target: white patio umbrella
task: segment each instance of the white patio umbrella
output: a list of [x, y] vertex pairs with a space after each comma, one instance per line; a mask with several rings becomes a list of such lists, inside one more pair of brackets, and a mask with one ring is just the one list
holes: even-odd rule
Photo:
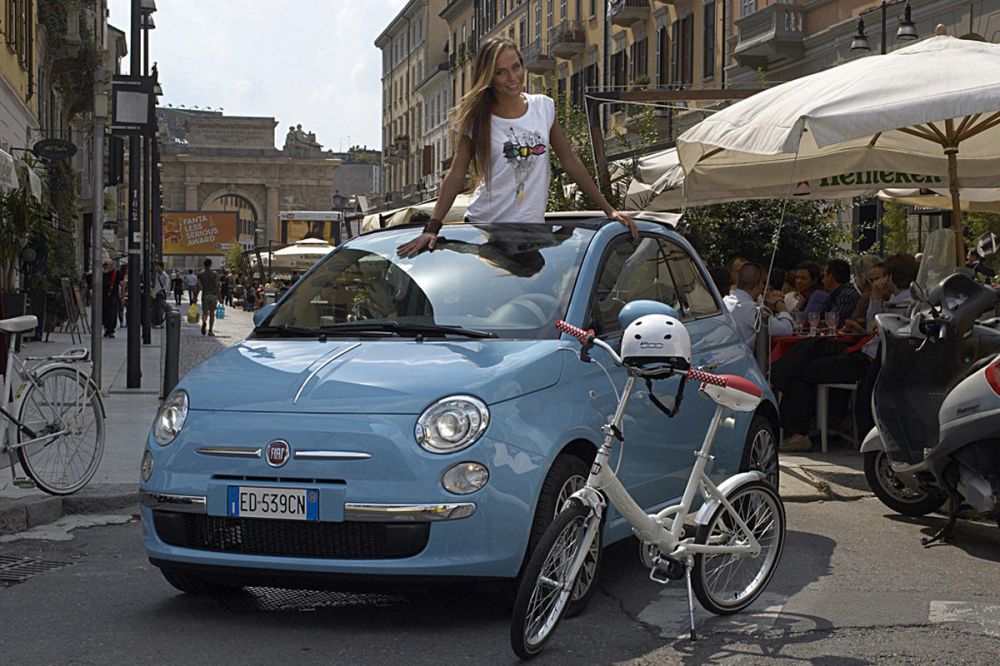
[[[945, 189], [896, 189], [879, 190], [878, 194], [879, 198], [894, 203], [929, 208], [951, 210], [953, 205], [950, 193]], [[960, 205], [962, 212], [1000, 212], [1000, 188], [961, 188], [959, 192]]]
[[882, 187], [886, 185], [947, 188], [953, 201], [957, 256], [964, 257], [958, 179], [964, 187], [993, 187], [1000, 176], [1000, 45], [957, 39], [940, 34], [888, 54], [861, 58], [763, 91], [706, 118], [677, 139], [679, 158], [686, 175], [685, 192], [742, 191], [750, 193], [765, 188], [799, 183], [822, 188], [822, 180], [836, 180], [839, 184]]
[[[379, 224], [379, 216], [386, 219], [385, 227], [408, 224], [416, 214], [421, 213], [431, 216], [438, 199], [433, 199], [428, 201], [388, 211], [366, 215], [362, 223], [362, 232], [367, 232], [381, 228]], [[447, 224], [454, 223], [461, 223], [472, 197], [471, 193], [460, 193], [455, 199], [443, 222]]]
[[685, 188], [685, 175], [680, 163], [676, 147], [649, 154], [639, 159], [636, 174], [629, 186], [625, 201], [625, 209], [657, 211], [677, 210], [690, 206], [707, 205], [749, 199], [782, 198], [789, 195], [809, 199], [825, 199], [873, 196], [878, 188], [841, 184], [839, 179], [821, 179], [827, 186], [810, 186], [809, 182], [799, 182], [752, 189], [693, 191]]
[[306, 238], [284, 248], [271, 252], [271, 269], [308, 269], [320, 259], [333, 250], [332, 246], [322, 239]]

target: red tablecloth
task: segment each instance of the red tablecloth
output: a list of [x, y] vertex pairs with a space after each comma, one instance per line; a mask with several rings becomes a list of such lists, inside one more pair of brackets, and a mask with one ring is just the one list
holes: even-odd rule
[[[770, 338], [771, 344], [769, 363], [773, 364], [785, 355], [793, 345], [805, 340], [814, 339], [814, 336], [804, 335], [793, 335], [789, 336], [774, 336]], [[838, 334], [830, 336], [828, 335], [817, 336], [823, 339], [832, 341], [837, 344], [842, 344], [845, 348], [859, 341], [862, 336], [852, 335], [843, 335]]]

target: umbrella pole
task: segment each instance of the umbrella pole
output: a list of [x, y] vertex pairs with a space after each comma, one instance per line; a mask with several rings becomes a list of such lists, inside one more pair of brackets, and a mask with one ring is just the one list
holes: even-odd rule
[[952, 202], [952, 227], [955, 234], [956, 252], [956, 262], [958, 266], [963, 266], [965, 262], [964, 240], [957, 168], [957, 159], [958, 149], [953, 120], [949, 119], [945, 121], [946, 135], [950, 141], [955, 141], [950, 145], [946, 145], [944, 149], [948, 162], [949, 190]]

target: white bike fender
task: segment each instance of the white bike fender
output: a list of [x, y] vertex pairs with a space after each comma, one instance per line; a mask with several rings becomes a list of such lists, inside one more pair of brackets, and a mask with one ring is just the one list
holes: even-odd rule
[[[764, 473], [758, 470], [754, 470], [740, 473], [728, 478], [718, 485], [718, 489], [724, 496], [728, 496], [732, 492], [744, 485], [752, 482], [764, 480], [765, 476]], [[706, 525], [720, 503], [717, 499], [712, 498], [703, 505], [696, 515], [695, 520], [696, 524], [701, 525]]]
[[860, 449], [860, 453], [864, 453], [878, 451], [885, 451], [885, 445], [881, 437], [877, 427], [873, 427], [865, 437]]

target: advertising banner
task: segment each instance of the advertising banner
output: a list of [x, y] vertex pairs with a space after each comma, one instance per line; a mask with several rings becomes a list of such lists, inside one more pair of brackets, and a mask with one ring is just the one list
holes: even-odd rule
[[195, 211], [165, 211], [163, 215], [163, 255], [216, 255], [225, 254], [232, 244], [237, 241], [237, 212]]

